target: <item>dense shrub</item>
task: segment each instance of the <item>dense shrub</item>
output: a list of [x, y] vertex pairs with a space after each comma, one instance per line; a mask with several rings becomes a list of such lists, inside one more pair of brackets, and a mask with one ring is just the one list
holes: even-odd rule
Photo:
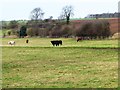
[[43, 28], [36, 29], [32, 28], [28, 28], [27, 31], [27, 35], [33, 37], [31, 36], [36, 36], [45, 37], [49, 35], [49, 33], [47, 29]]
[[66, 38], [72, 35], [71, 28], [68, 26], [63, 26], [62, 30], [61, 28], [61, 33], [62, 37], [66, 37]]
[[98, 36], [98, 38], [106, 38], [110, 36], [110, 27], [109, 29], [110, 26], [108, 22], [103, 20], [99, 20], [99, 21], [90, 22], [86, 22], [82, 24], [80, 28], [76, 30], [76, 36], [83, 37], [90, 37], [92, 40], [94, 38], [95, 40]]
[[27, 35], [33, 37], [31, 36], [35, 36], [34, 29], [32, 28], [28, 28], [27, 31]]
[[61, 37], [62, 36], [61, 33], [62, 25], [58, 24], [59, 25], [55, 25], [49, 33], [50, 37]]
[[7, 34], [9, 37], [12, 33], [12, 31], [10, 30], [9, 31], [8, 29]]
[[92, 35], [92, 23], [89, 22], [87, 23], [82, 24], [82, 25], [79, 29], [76, 34], [78, 36], [84, 36], [82, 37], [90, 36], [91, 33]]
[[48, 30], [45, 28], [39, 28], [38, 31], [38, 36], [42, 37], [46, 37], [48, 34]]

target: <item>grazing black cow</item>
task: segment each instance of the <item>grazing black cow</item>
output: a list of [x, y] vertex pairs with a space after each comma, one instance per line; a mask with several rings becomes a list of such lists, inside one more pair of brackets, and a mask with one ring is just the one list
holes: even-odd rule
[[53, 45], [59, 46], [59, 44], [62, 45], [62, 40], [53, 40], [55, 41], [51, 41], [52, 45], [55, 46]]
[[26, 42], [27, 43], [30, 41], [27, 39]]

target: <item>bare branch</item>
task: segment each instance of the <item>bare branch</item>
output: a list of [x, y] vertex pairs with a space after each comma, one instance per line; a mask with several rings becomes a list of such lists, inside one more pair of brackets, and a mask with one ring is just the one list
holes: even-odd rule
[[74, 14], [73, 11], [73, 7], [71, 6], [66, 6], [64, 7], [63, 7], [61, 16], [66, 18], [67, 25], [68, 23], [69, 25], [70, 16], [71, 18]]
[[31, 19], [34, 20], [42, 20], [44, 13], [41, 9], [42, 8], [36, 8], [32, 10], [31, 15]]

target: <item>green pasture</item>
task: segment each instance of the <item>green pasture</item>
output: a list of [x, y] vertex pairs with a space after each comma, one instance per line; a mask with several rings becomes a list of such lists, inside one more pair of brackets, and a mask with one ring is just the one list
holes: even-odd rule
[[[63, 41], [63, 45], [59, 47], [78, 47], [82, 48], [80, 47], [86, 48], [84, 47], [88, 47], [92, 48], [90, 47], [99, 48], [117, 48], [118, 46], [118, 40], [85, 40], [77, 42], [75, 38], [4, 38], [2, 40], [2, 45], [5, 46], [11, 46], [9, 45], [8, 45], [8, 41], [15, 41], [16, 43], [15, 47], [16, 46], [27, 47], [52, 47], [52, 45], [50, 41], [53, 40], [61, 40]], [[26, 40], [28, 39], [29, 41], [29, 42], [27, 45]]]
[[6, 35], [8, 30], [0, 30], [0, 34], [1, 36], [5, 33]]
[[8, 31], [11, 31], [11, 29], [4, 29], [0, 30], [0, 36], [1, 36], [5, 35], [3, 34], [8, 35]]
[[[118, 86], [118, 49], [117, 51], [118, 45], [118, 41], [116, 40], [95, 40], [87, 41], [89, 40], [84, 41], [76, 42], [76, 40], [71, 38], [60, 38], [58, 39], [63, 40], [63, 45], [58, 47], [53, 47], [50, 42], [51, 40], [55, 40], [55, 38], [29, 38], [29, 42], [28, 44], [24, 43], [27, 38], [15, 39], [11, 39], [5, 38], [3, 39], [2, 40], [2, 74], [3, 82], [2, 84], [3, 88], [117, 88]], [[15, 46], [11, 46], [6, 43], [11, 40], [17, 41]]]
[[2, 30], [0, 30], [0, 36], [2, 36]]

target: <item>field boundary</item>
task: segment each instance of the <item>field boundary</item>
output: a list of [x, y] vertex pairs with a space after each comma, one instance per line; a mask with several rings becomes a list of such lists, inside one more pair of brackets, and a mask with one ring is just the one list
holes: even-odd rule
[[58, 47], [56, 47], [50, 46], [52, 47], [48, 47], [34, 46], [0, 46], [0, 47], [5, 48], [62, 48], [60, 49], [67, 48], [74, 48], [87, 49], [120, 49], [120, 47], [78, 47], [72, 46], [74, 47], [71, 46], [67, 47], [69, 46], [61, 47], [62, 46]]

